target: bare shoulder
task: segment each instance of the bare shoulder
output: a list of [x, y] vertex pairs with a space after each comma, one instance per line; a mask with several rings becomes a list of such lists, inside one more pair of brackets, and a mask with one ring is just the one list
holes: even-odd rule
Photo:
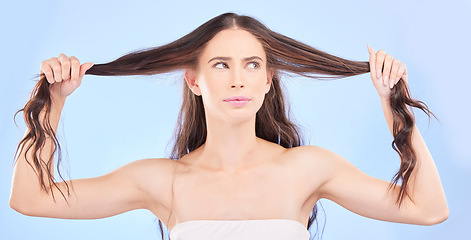
[[288, 154], [293, 157], [304, 167], [311, 166], [314, 164], [318, 167], [317, 164], [323, 165], [332, 163], [330, 161], [338, 156], [337, 154], [325, 148], [318, 146], [308, 145], [304, 145], [306, 146], [301, 146], [289, 149]]
[[169, 172], [167, 171], [175, 166], [176, 162], [176, 161], [166, 158], [149, 158], [147, 159], [143, 159], [137, 160], [129, 164], [134, 166], [132, 167], [138, 168], [144, 172], [149, 171], [163, 171], [163, 173]]
[[318, 193], [321, 188], [329, 179], [332, 175], [333, 172], [337, 167], [342, 165], [342, 160], [343, 158], [334, 152], [320, 146], [306, 145], [289, 149], [286, 154], [289, 161], [292, 161], [296, 171], [302, 182], [304, 182], [309, 189], [311, 189], [312, 193]]
[[322, 147], [318, 146], [307, 145], [294, 148], [291, 150], [294, 157], [298, 162], [299, 164], [298, 166], [309, 171], [313, 171], [313, 167], [318, 174], [321, 171], [327, 174], [329, 174], [337, 168], [344, 166], [351, 165], [347, 160], [338, 154], [332, 151]]
[[128, 164], [130, 168], [134, 168], [136, 173], [137, 180], [141, 183], [140, 186], [145, 187], [151, 185], [151, 182], [165, 184], [172, 178], [174, 172], [176, 161], [166, 158], [151, 158], [145, 159], [138, 160]]
[[170, 200], [171, 186], [175, 168], [177, 163], [176, 161], [166, 158], [151, 158], [147, 159], [143, 159], [135, 161], [125, 165], [134, 177], [137, 186], [148, 195], [148, 199], [150, 199], [150, 209], [158, 207], [166, 207]]

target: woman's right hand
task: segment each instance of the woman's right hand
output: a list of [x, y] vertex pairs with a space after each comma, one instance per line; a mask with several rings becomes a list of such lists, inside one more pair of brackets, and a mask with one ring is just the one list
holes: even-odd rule
[[60, 54], [58, 58], [54, 57], [48, 60], [43, 61], [41, 65], [40, 72], [41, 76], [43, 73], [50, 84], [49, 87], [50, 94], [54, 97], [64, 98], [64, 99], [68, 96], [80, 86], [83, 77], [86, 71], [90, 69], [93, 65], [93, 63], [85, 63], [81, 65], [78, 59], [74, 56], [68, 57], [64, 54]]

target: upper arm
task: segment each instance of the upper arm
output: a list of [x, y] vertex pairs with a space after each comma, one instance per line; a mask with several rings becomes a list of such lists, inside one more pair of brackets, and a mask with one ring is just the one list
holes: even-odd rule
[[318, 189], [314, 189], [320, 198], [325, 198], [333, 201], [347, 209], [362, 216], [385, 221], [427, 225], [424, 217], [427, 213], [422, 213], [412, 202], [407, 196], [399, 209], [396, 202], [400, 185], [396, 185], [388, 191], [390, 182], [373, 177], [366, 174], [361, 171], [341, 156], [335, 153], [320, 147], [309, 146], [305, 150], [304, 157], [308, 160], [304, 162], [309, 165], [306, 169], [321, 176], [315, 179], [320, 182]]
[[55, 202], [50, 194], [39, 194], [37, 199], [31, 200], [24, 209], [23, 214], [34, 216], [57, 218], [76, 219], [93, 219], [109, 217], [135, 209], [147, 209], [154, 203], [156, 194], [150, 192], [161, 192], [162, 200], [167, 192], [168, 176], [171, 174], [169, 170], [171, 164], [169, 159], [144, 159], [129, 163], [107, 174], [97, 177], [71, 180], [67, 180], [70, 190], [70, 196], [67, 196], [67, 190], [64, 182], [58, 182], [56, 183], [67, 198], [68, 204], [58, 189], [53, 186], [52, 188], [55, 198]]

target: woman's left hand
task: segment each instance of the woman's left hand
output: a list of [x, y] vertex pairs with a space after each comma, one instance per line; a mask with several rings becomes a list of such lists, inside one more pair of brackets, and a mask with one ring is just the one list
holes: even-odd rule
[[376, 54], [373, 49], [368, 45], [368, 49], [370, 57], [369, 59], [370, 71], [370, 75], [374, 85], [378, 92], [380, 98], [385, 100], [389, 99], [391, 93], [391, 89], [402, 79], [407, 86], [407, 73], [406, 64], [401, 62], [397, 59], [392, 59], [394, 58], [383, 50], [379, 50]]

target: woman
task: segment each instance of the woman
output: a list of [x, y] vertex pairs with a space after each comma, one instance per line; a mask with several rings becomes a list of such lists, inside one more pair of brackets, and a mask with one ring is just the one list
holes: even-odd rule
[[[369, 46], [370, 62], [351, 61], [328, 54], [272, 31], [253, 18], [227, 12], [212, 19], [182, 38], [163, 46], [134, 52], [105, 64], [80, 63], [78, 59], [64, 55], [44, 61], [41, 66], [41, 77], [23, 111], [29, 128], [18, 146], [10, 206], [18, 212], [33, 216], [75, 219], [93, 219], [107, 217], [135, 209], [148, 209], [160, 219], [171, 232], [170, 239], [309, 239], [309, 229], [316, 217], [316, 202], [322, 198], [329, 199], [358, 214], [380, 220], [425, 225], [438, 224], [448, 217], [447, 203], [436, 167], [407, 107], [413, 106], [433, 115], [424, 103], [411, 99], [408, 91], [406, 65], [381, 50], [376, 53]], [[174, 148], [170, 158], [144, 159], [130, 163], [100, 177], [55, 182], [53, 154], [58, 149], [58, 167], [60, 163], [60, 147], [55, 134], [65, 100], [80, 84], [84, 74], [103, 75], [148, 75], [169, 72], [184, 69], [183, 103], [179, 117]], [[297, 127], [287, 118], [279, 78], [280, 72], [290, 72], [313, 78], [338, 78], [370, 72], [370, 76], [382, 102], [384, 113], [394, 140], [392, 145], [401, 157], [401, 167], [391, 183], [364, 174], [339, 155], [317, 146], [303, 146]], [[59, 193], [63, 198], [54, 198]]]

